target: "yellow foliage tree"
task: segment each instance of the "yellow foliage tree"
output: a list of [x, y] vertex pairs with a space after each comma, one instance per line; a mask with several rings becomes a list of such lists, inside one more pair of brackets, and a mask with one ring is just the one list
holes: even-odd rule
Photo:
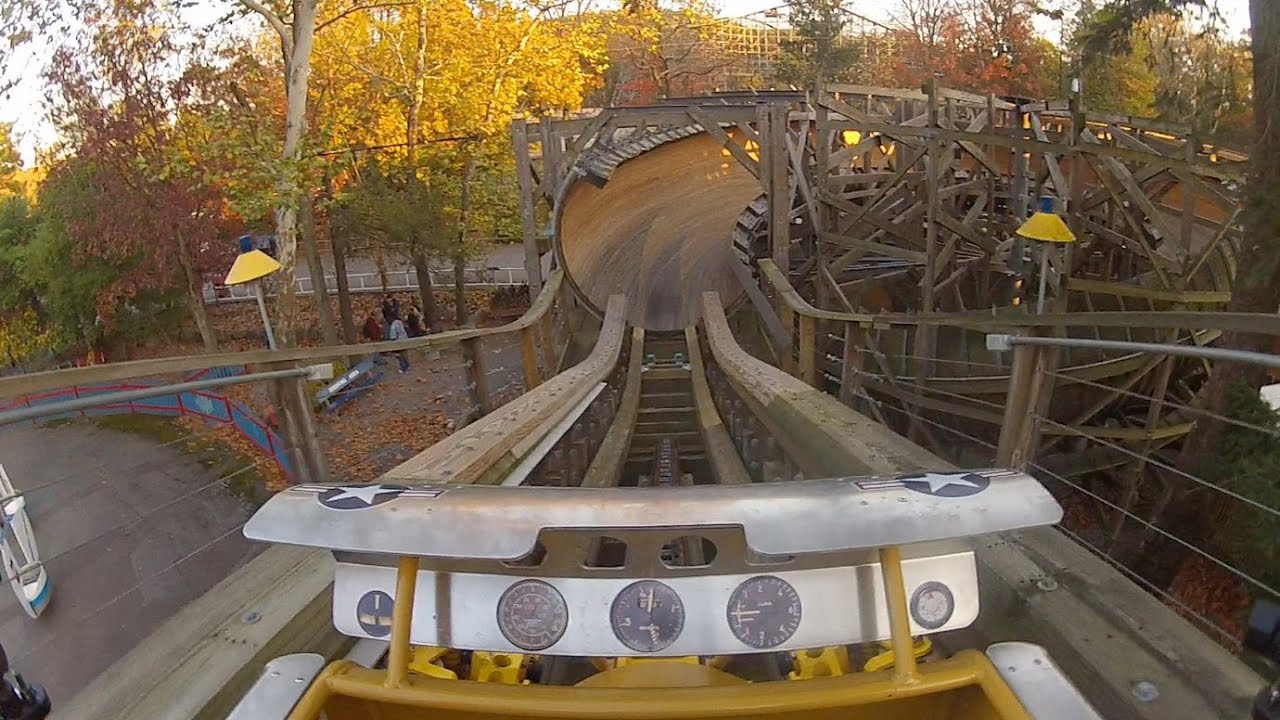
[[[402, 181], [426, 186], [420, 193], [442, 199], [442, 209], [423, 219], [434, 225], [408, 239], [405, 250], [419, 269], [420, 283], [430, 276], [423, 272], [428, 257], [447, 259], [455, 265], [455, 290], [461, 293], [462, 265], [480, 249], [478, 239], [508, 232], [514, 217], [511, 156], [506, 129], [514, 114], [539, 115], [578, 109], [586, 93], [595, 86], [606, 62], [603, 34], [590, 18], [555, 18], [548, 7], [497, 0], [421, 0], [347, 17], [317, 38], [314, 79], [324, 134], [335, 147], [350, 148], [349, 159], [355, 159], [357, 146], [377, 149], [381, 168], [400, 165]], [[465, 321], [466, 302], [457, 302], [460, 323]]]

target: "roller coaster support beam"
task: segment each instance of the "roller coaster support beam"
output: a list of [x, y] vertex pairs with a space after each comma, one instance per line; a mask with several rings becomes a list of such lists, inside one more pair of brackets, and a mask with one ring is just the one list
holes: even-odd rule
[[[531, 301], [540, 292], [542, 284], [540, 255], [537, 240], [537, 233], [535, 213], [537, 200], [530, 156], [527, 121], [523, 118], [517, 118], [511, 122], [512, 143], [516, 157], [516, 174], [518, 186], [523, 242], [525, 252], [524, 263]], [[542, 152], [547, 153], [550, 149], [544, 148]]]
[[997, 465], [1014, 469], [1025, 469], [1032, 460], [1038, 438], [1040, 409], [1047, 404], [1048, 397], [1045, 391], [1051, 367], [1053, 349], [1037, 345], [1023, 344], [1015, 349], [1014, 358], [997, 452]]

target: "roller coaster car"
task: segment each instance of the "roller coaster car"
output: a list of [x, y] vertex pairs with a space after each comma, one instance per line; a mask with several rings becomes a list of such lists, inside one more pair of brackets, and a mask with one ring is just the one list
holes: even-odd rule
[[1032, 477], [1016, 472], [991, 470], [827, 479], [756, 485], [634, 488], [548, 488], [430, 485], [295, 486], [271, 499], [245, 526], [251, 539], [331, 549], [337, 560], [333, 597], [334, 624], [340, 632], [365, 642], [386, 641], [386, 659], [363, 666], [347, 658], [327, 665], [319, 655], [291, 655], [273, 661], [231, 717], [348, 720], [516, 718], [664, 718], [1057, 719], [1086, 720], [1099, 717], [1037, 645], [1006, 643], [944, 655], [927, 635], [966, 628], [979, 616], [979, 591], [971, 536], [1058, 522], [1062, 509]]

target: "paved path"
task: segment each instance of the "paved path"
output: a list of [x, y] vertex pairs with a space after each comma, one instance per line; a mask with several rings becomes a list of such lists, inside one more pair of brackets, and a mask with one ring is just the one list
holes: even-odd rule
[[[469, 268], [517, 268], [524, 270], [524, 246], [517, 243], [492, 246], [485, 257], [468, 263]], [[361, 257], [347, 258], [348, 275], [377, 272], [377, 267], [373, 258]], [[406, 260], [392, 255], [387, 258], [387, 271], [392, 272], [412, 270], [412, 265]], [[305, 259], [300, 257], [295, 271], [298, 278], [310, 278], [310, 268]], [[332, 258], [326, 253], [322, 255], [322, 261], [328, 273], [333, 273]], [[544, 274], [549, 270], [552, 254], [548, 253], [543, 256]], [[439, 269], [452, 268], [445, 263], [433, 262], [432, 266]]]
[[28, 509], [52, 583], [51, 605], [39, 619], [31, 620], [20, 608], [7, 583], [0, 590], [0, 639], [17, 669], [48, 688], [56, 708], [187, 602], [203, 593], [263, 548], [244, 539], [238, 530], [252, 509], [215, 482], [220, 475], [180, 451], [139, 435], [102, 429], [94, 425], [78, 424], [52, 428], [14, 428], [0, 430], [0, 459], [18, 490], [29, 490]]

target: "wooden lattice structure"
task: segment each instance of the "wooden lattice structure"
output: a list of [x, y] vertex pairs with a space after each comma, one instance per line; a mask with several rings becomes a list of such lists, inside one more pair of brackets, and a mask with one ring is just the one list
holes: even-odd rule
[[[759, 312], [781, 365], [799, 363], [807, 379], [881, 414], [884, 420], [938, 447], [945, 445], [925, 424], [904, 420], [927, 410], [931, 418], [992, 440], [998, 435], [1004, 394], [1009, 386], [1008, 359], [986, 350], [979, 320], [1023, 321], [1035, 312], [1040, 250], [1013, 233], [1046, 196], [1080, 239], [1072, 248], [1048, 252], [1044, 313], [1220, 311], [1229, 298], [1239, 234], [1239, 198], [1246, 158], [1192, 136], [1187, 127], [1089, 112], [1077, 100], [1027, 103], [933, 87], [920, 91], [833, 85], [807, 93], [727, 94], [651, 107], [605, 110], [591, 119], [544, 123], [539, 127], [542, 179], [528, 182], [552, 202], [579, 176], [604, 183], [620, 165], [662, 146], [709, 136], [758, 181], [759, 194], [714, 243], [733, 243], [743, 262], [733, 268]], [[1084, 384], [1079, 392], [1059, 393], [1048, 412], [1071, 429], [1124, 442], [1165, 444], [1184, 434], [1191, 423], [1157, 403], [1134, 403], [1130, 391], [1180, 404], [1192, 401], [1206, 368], [1186, 361], [1075, 350], [1062, 355], [1054, 372]], [[1136, 322], [1117, 326], [1064, 326], [1058, 333], [1094, 338], [1206, 343], [1219, 333], [1189, 322], [1185, 327], [1153, 329]], [[783, 302], [793, 286], [816, 316]], [[1046, 445], [1064, 447], [1064, 432], [1046, 434]], [[879, 411], [886, 404], [900, 412], [897, 419]], [[860, 322], [870, 313], [883, 321]]]

